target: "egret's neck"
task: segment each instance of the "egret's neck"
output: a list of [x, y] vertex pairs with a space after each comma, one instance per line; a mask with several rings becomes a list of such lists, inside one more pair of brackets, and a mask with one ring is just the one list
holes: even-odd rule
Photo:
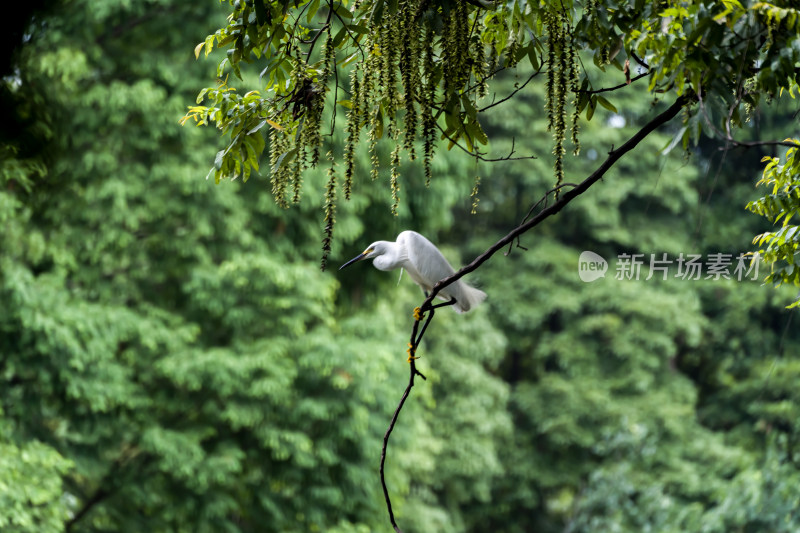
[[394, 270], [403, 266], [407, 258], [404, 248], [400, 245], [394, 242], [384, 242], [383, 244], [384, 253], [375, 257], [373, 263], [374, 267], [378, 269], [384, 271]]

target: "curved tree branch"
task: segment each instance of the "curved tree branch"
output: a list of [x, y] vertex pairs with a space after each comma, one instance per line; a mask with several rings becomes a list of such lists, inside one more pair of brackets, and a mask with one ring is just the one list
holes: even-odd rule
[[[536, 215], [520, 224], [467, 265], [449, 277], [439, 281], [428, 295], [420, 308], [414, 310], [414, 323], [408, 350], [410, 367], [410, 375], [408, 384], [384, 437], [380, 465], [380, 476], [391, 524], [397, 533], [402, 533], [396, 522], [392, 509], [390, 496], [385, 482], [384, 469], [387, 448], [390, 437], [402, 408], [412, 389], [416, 375], [422, 376], [415, 367], [415, 353], [433, 316], [435, 308], [454, 303], [454, 301], [434, 306], [432, 301], [442, 289], [478, 268], [496, 253], [521, 235], [560, 211], [570, 202], [602, 178], [609, 169], [624, 155], [634, 148], [653, 131], [673, 118], [686, 106], [694, 102], [696, 98], [694, 94], [683, 94], [671, 106], [649, 122], [619, 148], [611, 150], [601, 165], [591, 175], [568, 191], [562, 194], [554, 204], [539, 211]], [[420, 323], [425, 319], [426, 311], [430, 313], [418, 335]]]

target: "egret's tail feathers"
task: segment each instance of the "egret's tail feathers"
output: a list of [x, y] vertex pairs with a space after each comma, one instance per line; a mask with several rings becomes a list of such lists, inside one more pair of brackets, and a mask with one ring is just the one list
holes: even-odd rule
[[488, 296], [482, 291], [470, 286], [463, 282], [459, 282], [461, 286], [459, 288], [457, 297], [456, 295], [457, 302], [454, 306], [455, 311], [458, 313], [462, 313], [467, 312], [482, 302]]

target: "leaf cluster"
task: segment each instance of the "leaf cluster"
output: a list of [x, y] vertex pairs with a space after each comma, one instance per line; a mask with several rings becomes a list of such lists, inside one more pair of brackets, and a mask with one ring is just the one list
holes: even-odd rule
[[[800, 226], [791, 223], [794, 216], [800, 214], [800, 159], [795, 146], [787, 150], [783, 159], [779, 157], [766, 157], [761, 161], [766, 163], [761, 180], [756, 184], [767, 188], [765, 196], [747, 203], [747, 209], [767, 218], [774, 225], [780, 224], [780, 228], [774, 231], [765, 232], [755, 237], [752, 243], [759, 247], [758, 252], [771, 267], [771, 271], [764, 281], [776, 284], [789, 283], [800, 287], [800, 266], [797, 265], [800, 240]], [[786, 139], [789, 142], [797, 144], [798, 140]], [[792, 306], [800, 305], [800, 298]]]

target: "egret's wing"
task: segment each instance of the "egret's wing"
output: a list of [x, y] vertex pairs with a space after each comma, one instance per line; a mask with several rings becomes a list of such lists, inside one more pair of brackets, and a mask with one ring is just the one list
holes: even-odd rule
[[405, 267], [411, 277], [424, 289], [429, 290], [439, 281], [454, 274], [455, 270], [435, 245], [422, 235], [412, 231], [404, 231], [398, 237], [397, 242], [404, 247], [408, 259]]
[[[455, 270], [453, 268], [436, 246], [423, 236], [415, 232], [405, 231], [398, 236], [397, 243], [401, 245], [405, 258], [404, 267], [415, 282], [422, 287], [427, 294], [437, 282], [454, 274]], [[457, 302], [454, 308], [459, 313], [469, 311], [485, 299], [487, 295], [482, 291], [470, 286], [460, 279], [444, 289], [438, 294], [439, 298], [446, 300], [454, 297]]]

